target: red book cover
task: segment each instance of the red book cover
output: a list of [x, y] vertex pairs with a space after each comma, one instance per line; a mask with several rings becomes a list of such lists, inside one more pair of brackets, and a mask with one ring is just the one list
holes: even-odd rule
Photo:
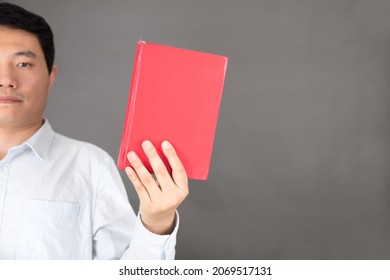
[[170, 172], [170, 166], [161, 149], [161, 144], [165, 139], [171, 142], [183, 164], [189, 178], [194, 179], [206, 180], [208, 176], [215, 133], [220, 105], [228, 58], [223, 56], [172, 47], [139, 41], [137, 47], [127, 109], [117, 165], [121, 170], [130, 165], [126, 156], [129, 151], [135, 151], [151, 173], [154, 173], [142, 149], [141, 144], [144, 140], [150, 140], [156, 148]]

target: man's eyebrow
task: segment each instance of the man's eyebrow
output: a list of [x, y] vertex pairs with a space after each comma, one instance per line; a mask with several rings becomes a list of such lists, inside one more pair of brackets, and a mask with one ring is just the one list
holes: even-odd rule
[[29, 50], [24, 50], [26, 51], [19, 51], [14, 54], [16, 56], [25, 56], [31, 58], [35, 58], [38, 56], [35, 53]]

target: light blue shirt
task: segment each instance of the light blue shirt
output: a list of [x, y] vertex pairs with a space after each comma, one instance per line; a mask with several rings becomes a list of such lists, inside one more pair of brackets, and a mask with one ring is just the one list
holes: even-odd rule
[[176, 225], [172, 235], [156, 235], [144, 228], [139, 216], [137, 217], [129, 203], [123, 183], [113, 160], [106, 152], [91, 144], [68, 138], [53, 131], [46, 119], [43, 125], [31, 138], [19, 146], [11, 148], [5, 158], [0, 161], [0, 259], [173, 259], [175, 254], [176, 235], [178, 227], [178, 215], [176, 215]]

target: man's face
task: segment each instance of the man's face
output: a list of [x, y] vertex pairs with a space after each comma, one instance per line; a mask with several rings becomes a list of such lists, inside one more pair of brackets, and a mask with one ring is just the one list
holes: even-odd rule
[[56, 69], [55, 66], [49, 76], [44, 55], [37, 37], [29, 32], [0, 26], [0, 128], [22, 129], [36, 125], [41, 122], [48, 94], [56, 75]]

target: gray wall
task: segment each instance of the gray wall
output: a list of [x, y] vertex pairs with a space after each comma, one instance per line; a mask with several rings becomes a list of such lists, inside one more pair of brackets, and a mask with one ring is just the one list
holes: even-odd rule
[[[177, 259], [390, 259], [390, 159], [390, 0], [351, 1], [343, 0], [270, 0], [260, 1], [239, 0], [90, 1], [69, 1], [28, 0], [15, 2], [46, 17], [56, 34], [58, 78], [47, 107], [47, 117], [58, 132], [99, 145], [116, 158], [121, 136], [136, 43], [140, 37], [147, 41], [225, 55], [230, 58], [214, 148], [209, 181], [190, 181], [190, 196], [180, 208], [181, 225], [177, 249]], [[123, 175], [133, 207], [137, 209], [138, 201], [129, 181]]]

